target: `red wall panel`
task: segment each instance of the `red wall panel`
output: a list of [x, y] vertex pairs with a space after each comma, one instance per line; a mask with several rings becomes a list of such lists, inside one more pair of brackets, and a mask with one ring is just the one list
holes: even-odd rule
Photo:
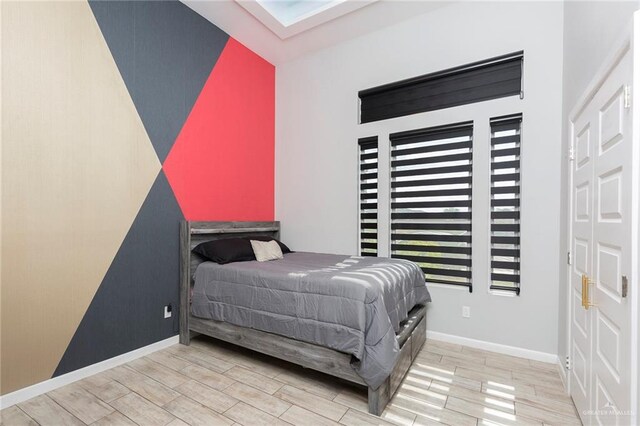
[[163, 166], [186, 220], [274, 220], [274, 171], [275, 67], [232, 38], [230, 38], [211, 73]]

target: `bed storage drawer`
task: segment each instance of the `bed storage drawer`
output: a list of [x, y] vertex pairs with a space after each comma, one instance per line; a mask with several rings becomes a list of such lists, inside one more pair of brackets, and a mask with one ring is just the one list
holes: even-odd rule
[[418, 353], [424, 344], [426, 340], [426, 318], [422, 318], [418, 324], [413, 331], [411, 336], [412, 344], [412, 357], [414, 360]]
[[390, 383], [390, 395], [392, 396], [396, 391], [398, 387], [402, 381], [406, 373], [410, 367], [412, 362], [412, 337], [409, 337], [405, 342], [401, 349], [395, 366], [391, 374], [389, 379]]

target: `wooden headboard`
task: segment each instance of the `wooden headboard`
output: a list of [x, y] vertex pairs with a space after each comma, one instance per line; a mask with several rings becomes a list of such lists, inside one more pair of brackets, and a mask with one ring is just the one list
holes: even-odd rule
[[260, 222], [214, 222], [192, 221], [182, 221], [180, 227], [180, 328], [187, 327], [188, 333], [188, 322], [190, 307], [191, 290], [193, 275], [198, 265], [206, 260], [192, 252], [193, 248], [202, 242], [228, 238], [247, 236], [253, 235], [268, 236], [279, 239], [280, 235], [280, 221]]

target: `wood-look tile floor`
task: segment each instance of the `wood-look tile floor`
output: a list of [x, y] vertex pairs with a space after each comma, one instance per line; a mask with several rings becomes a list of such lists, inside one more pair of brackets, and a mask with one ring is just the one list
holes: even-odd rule
[[204, 337], [198, 337], [189, 347], [176, 345], [0, 411], [3, 425], [235, 425], [357, 425], [483, 425], [548, 424], [563, 425], [580, 424], [571, 399], [565, 394], [555, 366], [452, 344], [428, 340], [394, 398], [380, 418], [367, 415], [366, 390], [328, 376]]

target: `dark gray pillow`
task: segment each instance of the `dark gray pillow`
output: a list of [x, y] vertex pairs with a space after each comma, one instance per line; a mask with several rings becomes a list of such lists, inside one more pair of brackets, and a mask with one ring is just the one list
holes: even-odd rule
[[225, 264], [234, 262], [249, 261], [256, 260], [250, 241], [250, 240], [265, 241], [275, 240], [279, 245], [283, 254], [292, 252], [287, 246], [274, 238], [266, 236], [250, 236], [245, 237], [222, 239], [204, 242], [196, 246], [192, 251], [197, 254], [207, 259], [220, 264]]

